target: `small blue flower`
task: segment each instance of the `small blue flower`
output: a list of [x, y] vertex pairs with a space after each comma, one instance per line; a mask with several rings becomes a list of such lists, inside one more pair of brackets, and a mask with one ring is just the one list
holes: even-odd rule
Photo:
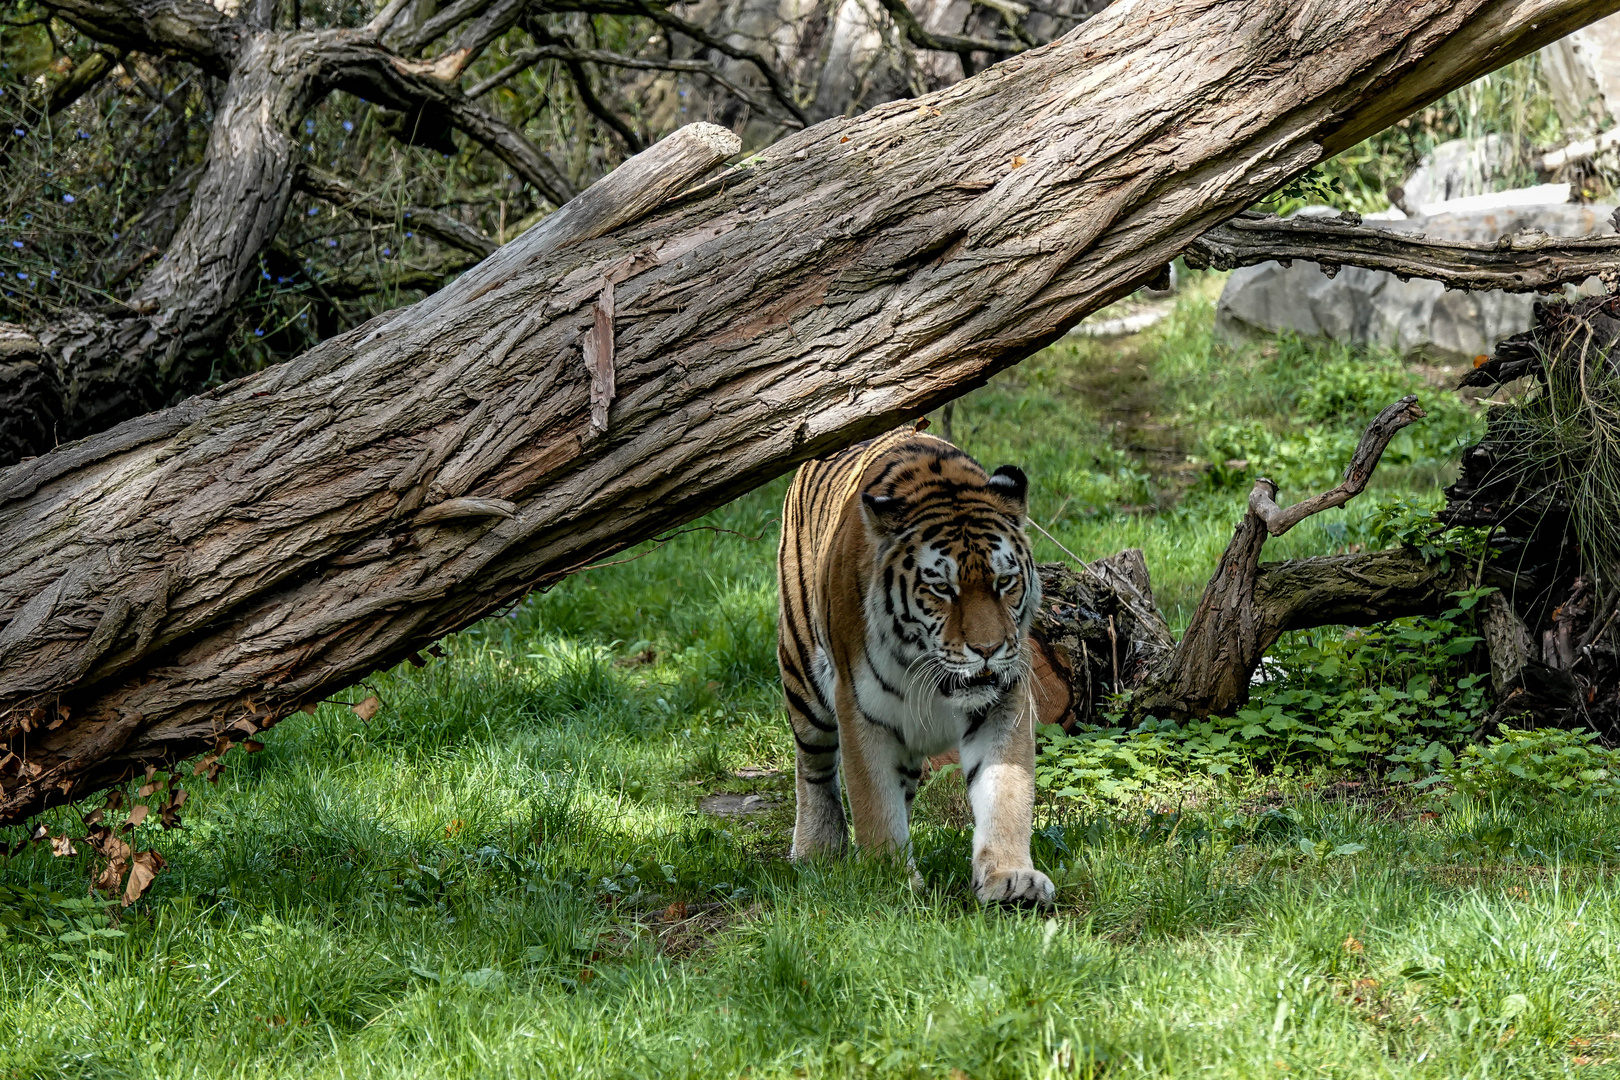
[[[404, 234], [406, 238], [414, 238], [414, 232], [408, 231]], [[21, 246], [21, 243], [16, 246]]]
[[264, 280], [271, 280], [271, 275], [266, 270], [261, 270], [261, 275]]
[[352, 121], [346, 120], [341, 124], [345, 132], [352, 132], [354, 129], [354, 125]]
[[312, 119], [306, 119], [305, 126], [306, 133], [313, 133], [315, 129], [315, 121]]
[[19, 249], [23, 248], [24, 246], [23, 242], [19, 241], [13, 241], [12, 244], [13, 247]]
[[384, 247], [382, 250], [382, 254], [385, 256], [391, 256], [391, 249], [388, 247]]
[[318, 215], [319, 211], [318, 207], [312, 207], [307, 210], [307, 216], [313, 217]]
[[67, 204], [72, 204], [77, 200], [70, 194], [63, 194], [63, 202]]
[[21, 128], [14, 128], [13, 132], [15, 136], [24, 136], [27, 132]]
[[327, 246], [330, 248], [334, 248], [338, 246], [338, 241], [335, 239], [329, 239], [327, 242]]
[[91, 134], [79, 128], [77, 131], [77, 137], [86, 140], [91, 138]]
[[262, 328], [255, 328], [254, 332], [256, 337], [261, 337], [265, 334]]
[[16, 276], [20, 279], [25, 280], [29, 277], [25, 272], [17, 272]]

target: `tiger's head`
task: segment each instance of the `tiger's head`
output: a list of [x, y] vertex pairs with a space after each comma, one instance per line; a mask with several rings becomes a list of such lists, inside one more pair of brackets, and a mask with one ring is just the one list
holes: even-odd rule
[[988, 476], [977, 462], [943, 440], [921, 435], [868, 484], [861, 497], [864, 521], [875, 555], [867, 596], [868, 633], [912, 679], [969, 709], [983, 708], [1014, 687], [1025, 671], [1024, 642], [1040, 601], [1040, 587], [1024, 526], [1027, 510], [1027, 477], [1018, 467], [1001, 466]]

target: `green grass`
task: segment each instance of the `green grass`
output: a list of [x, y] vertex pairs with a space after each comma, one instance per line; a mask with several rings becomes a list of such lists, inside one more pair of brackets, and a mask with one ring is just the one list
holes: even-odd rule
[[[283, 722], [255, 755], [232, 750], [217, 785], [192, 777], [184, 830], [141, 824], [132, 835], [169, 861], [146, 898], [124, 912], [86, 903], [88, 859], [54, 859], [38, 844], [0, 865], [0, 1077], [613, 1077], [1475, 1076], [1615, 1075], [1619, 1049], [1620, 806], [1595, 800], [1551, 804], [1480, 794], [1427, 805], [1396, 790], [1313, 772], [1237, 775], [1110, 800], [1042, 801], [1035, 856], [1061, 886], [1053, 916], [982, 911], [967, 892], [968, 820], [958, 779], [938, 775], [922, 791], [915, 847], [928, 890], [914, 894], [898, 866], [871, 860], [789, 865], [792, 747], [775, 686], [773, 566], [779, 481], [704, 520], [732, 532], [693, 531], [635, 560], [593, 570], [445, 642], [447, 656], [368, 680], [386, 706], [368, 723], [337, 703]], [[1291, 498], [1336, 472], [1362, 423], [1390, 394], [1421, 386], [1436, 421], [1393, 452], [1378, 493], [1432, 500], [1444, 477], [1440, 459], [1471, 422], [1426, 369], [1297, 341], [1232, 352], [1210, 341], [1208, 280], [1161, 333], [1129, 341], [1062, 344], [971, 396], [955, 414], [959, 439], [988, 464], [1019, 461], [1031, 469], [1034, 515], [1082, 557], [1142, 545], [1167, 610], [1186, 614], [1226, 541], [1255, 470], [1278, 471]], [[1368, 511], [1355, 504], [1268, 547], [1271, 558], [1361, 543]], [[723, 791], [776, 800], [763, 815], [723, 819], [700, 811], [699, 799]], [[1255, 460], [1228, 467], [1220, 426], [1243, 425]]]

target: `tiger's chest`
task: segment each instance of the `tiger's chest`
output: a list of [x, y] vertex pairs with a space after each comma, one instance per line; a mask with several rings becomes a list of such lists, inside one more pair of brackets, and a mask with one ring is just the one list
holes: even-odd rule
[[838, 700], [844, 682], [860, 715], [892, 733], [911, 754], [932, 756], [957, 747], [974, 719], [1000, 704], [1004, 693], [989, 687], [948, 695], [939, 691], [924, 669], [906, 661], [904, 654], [878, 635], [869, 635], [865, 649], [850, 661], [846, 672], [832, 662], [827, 648], [816, 648], [812, 674], [822, 695], [829, 702]]

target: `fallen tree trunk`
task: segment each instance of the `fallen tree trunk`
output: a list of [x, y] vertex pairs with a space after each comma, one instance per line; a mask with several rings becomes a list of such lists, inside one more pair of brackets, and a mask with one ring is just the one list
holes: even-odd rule
[[1147, 280], [1194, 238], [1295, 175], [1445, 92], [1615, 9], [1620, 0], [1462, 0], [1338, 6], [1164, 0], [1112, 7], [1057, 43], [1022, 54], [948, 90], [807, 128], [715, 178], [690, 186], [737, 147], [726, 132], [688, 129], [638, 157], [436, 295], [330, 340], [293, 361], [0, 473], [0, 823], [268, 725], [598, 557], [700, 514], [811, 457], [934, 408], [1051, 341], [1078, 320]]

